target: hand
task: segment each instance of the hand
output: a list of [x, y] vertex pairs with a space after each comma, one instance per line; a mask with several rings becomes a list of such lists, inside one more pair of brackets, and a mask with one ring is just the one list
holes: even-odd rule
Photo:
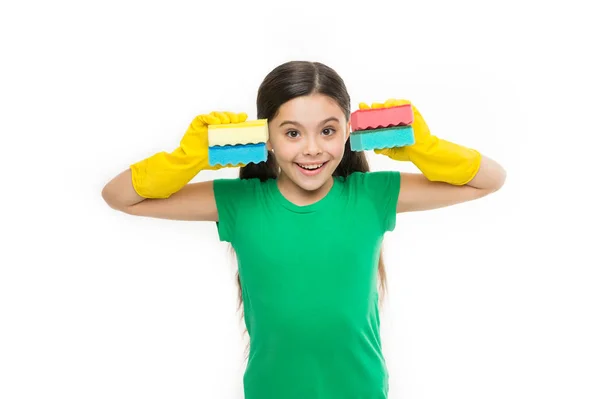
[[[479, 169], [482, 157], [477, 150], [468, 148], [437, 137], [431, 134], [425, 121], [416, 107], [411, 104], [414, 116], [412, 125], [415, 139], [415, 143], [411, 146], [378, 149], [373, 152], [385, 155], [392, 159], [400, 161], [410, 161], [423, 173], [428, 180], [445, 182], [455, 185], [465, 185], [475, 176]], [[407, 100], [388, 99], [384, 104], [374, 103], [373, 108], [389, 107], [411, 103]], [[365, 104], [361, 103], [360, 108], [369, 107]]]
[[[183, 137], [180, 143], [181, 150], [187, 155], [200, 155], [207, 158], [209, 144], [208, 141], [208, 125], [226, 124], [235, 123], [241, 123], [247, 120], [247, 113], [239, 113], [214, 111], [209, 114], [202, 114], [195, 117], [191, 123], [186, 133]], [[217, 170], [224, 167], [221, 165], [210, 166], [207, 160], [201, 169]]]

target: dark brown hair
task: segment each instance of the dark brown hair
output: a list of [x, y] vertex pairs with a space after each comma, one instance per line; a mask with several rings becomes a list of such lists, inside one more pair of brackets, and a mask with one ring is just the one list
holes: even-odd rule
[[[276, 67], [265, 77], [259, 88], [256, 101], [257, 107], [257, 119], [263, 119], [272, 120], [276, 115], [281, 105], [297, 97], [315, 94], [323, 94], [336, 101], [345, 114], [346, 122], [350, 120], [351, 110], [351, 104], [350, 97], [343, 80], [333, 69], [319, 62], [299, 61], [290, 61]], [[332, 175], [345, 178], [354, 172], [366, 172], [370, 171], [368, 162], [364, 152], [351, 151], [350, 140], [347, 140], [344, 154], [340, 163]], [[269, 150], [267, 161], [256, 164], [252, 163], [240, 168], [239, 177], [243, 179], [258, 178], [262, 181], [278, 178], [279, 169], [274, 156]], [[379, 260], [378, 273], [380, 284], [380, 303], [382, 302], [386, 291], [386, 275], [382, 249]], [[242, 292], [242, 286], [238, 270], [236, 276], [238, 288], [238, 310], [241, 310], [241, 319], [244, 319]], [[249, 345], [246, 349], [246, 358], [248, 355]], [[231, 247], [234, 257], [236, 252]]]

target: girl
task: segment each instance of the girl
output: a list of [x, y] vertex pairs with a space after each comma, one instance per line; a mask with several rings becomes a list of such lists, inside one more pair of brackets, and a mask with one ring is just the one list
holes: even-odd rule
[[[268, 74], [259, 88], [257, 99], [257, 119], [268, 119], [268, 161], [240, 167], [239, 179], [221, 179], [196, 183], [188, 183], [200, 170], [221, 168], [208, 166], [208, 124], [243, 122], [248, 115], [229, 112], [216, 112], [195, 117], [176, 151], [158, 153], [133, 165], [108, 183], [102, 193], [104, 200], [113, 208], [132, 215], [181, 220], [216, 221], [220, 240], [230, 242], [237, 255], [239, 293], [250, 342], [248, 364], [243, 378], [245, 399], [386, 399], [388, 392], [388, 375], [380, 341], [377, 276], [385, 292], [385, 270], [381, 255], [383, 234], [394, 229], [397, 213], [432, 209], [480, 198], [500, 188], [506, 178], [503, 168], [478, 152], [432, 136], [419, 111], [413, 105], [415, 145], [376, 151], [393, 159], [413, 162], [422, 173], [401, 173], [397, 171], [371, 172], [364, 153], [350, 151], [350, 98], [343, 81], [334, 70], [320, 63], [294, 61], [280, 65]], [[373, 107], [401, 104], [393, 99]]]

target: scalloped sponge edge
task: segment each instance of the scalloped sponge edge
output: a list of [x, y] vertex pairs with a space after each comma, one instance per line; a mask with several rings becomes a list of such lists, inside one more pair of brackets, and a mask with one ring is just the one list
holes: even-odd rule
[[411, 104], [405, 104], [405, 105], [383, 108], [363, 109], [355, 111], [351, 114], [351, 123], [352, 131], [358, 131], [372, 129], [384, 128], [394, 126], [401, 126], [412, 125], [414, 118], [414, 116]]
[[259, 163], [267, 160], [267, 148], [265, 143], [259, 143], [255, 144], [245, 144], [233, 145], [215, 146], [209, 147], [208, 156], [209, 154], [209, 164], [212, 166], [218, 165], [227, 166], [229, 165], [234, 167], [239, 166], [243, 166], [249, 163]]
[[245, 144], [250, 144], [265, 143], [268, 139], [268, 126], [267, 119], [261, 119], [257, 120], [249, 121], [239, 123], [208, 125], [208, 138], [209, 146], [219, 146]]
[[364, 151], [376, 149], [380, 149], [413, 145], [415, 143], [414, 132], [412, 126], [398, 126], [390, 128], [365, 130], [361, 132], [356, 132], [350, 135], [351, 151]]

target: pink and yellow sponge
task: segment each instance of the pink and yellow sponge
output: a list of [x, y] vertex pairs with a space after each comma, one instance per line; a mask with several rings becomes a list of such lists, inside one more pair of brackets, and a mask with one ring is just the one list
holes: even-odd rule
[[412, 126], [414, 116], [411, 104], [406, 101], [400, 100], [388, 100], [385, 104], [375, 103], [370, 107], [364, 103], [359, 104], [359, 110], [355, 111], [351, 114], [351, 127], [350, 142], [352, 151], [360, 151], [407, 146], [411, 145], [415, 143], [414, 132]]

